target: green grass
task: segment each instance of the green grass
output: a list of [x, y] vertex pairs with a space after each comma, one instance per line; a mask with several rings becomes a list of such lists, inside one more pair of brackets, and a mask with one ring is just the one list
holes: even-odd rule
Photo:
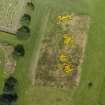
[[[24, 58], [22, 58], [18, 59], [17, 64], [15, 75], [19, 83], [18, 89], [17, 89], [19, 97], [18, 102], [17, 100], [17, 105], [69, 105], [105, 105], [105, 100], [104, 102], [105, 96], [105, 67], [105, 47], [104, 49], [105, 43], [105, 5], [104, 7], [105, 1], [103, 0], [55, 0], [57, 1], [49, 0], [33, 0], [35, 5], [35, 10], [33, 14], [32, 15], [32, 22], [31, 27], [32, 33], [31, 38], [27, 41], [22, 42], [24, 45], [26, 50], [26, 54]], [[86, 14], [90, 16], [91, 17], [91, 21], [90, 28], [88, 35], [88, 41], [85, 54], [84, 63], [82, 66], [82, 70], [81, 77], [80, 86], [76, 89], [71, 92], [71, 90], [67, 91], [62, 90], [58, 89], [46, 88], [32, 86], [32, 70], [30, 70], [30, 66], [33, 59], [33, 54], [34, 56], [37, 52], [38, 48], [40, 44], [41, 37], [46, 33], [42, 32], [43, 28], [44, 20], [45, 20], [48, 13], [50, 8], [50, 13], [53, 17], [49, 17], [48, 27], [47, 25], [46, 29], [44, 26], [46, 32], [50, 30], [53, 26], [53, 24], [50, 24], [50, 21], [53, 21], [54, 17], [56, 16], [60, 14], [65, 14], [69, 12], [73, 12], [77, 13]], [[15, 38], [7, 36], [6, 37], [0, 36], [0, 39], [7, 42], [15, 44], [19, 41]], [[94, 83], [93, 84], [92, 88], [88, 88], [88, 83], [90, 82]]]
[[[19, 95], [19, 99], [17, 103], [17, 105], [29, 105], [31, 102], [31, 105], [59, 105], [59, 103], [56, 98], [60, 98], [60, 105], [72, 105], [71, 98], [72, 93], [73, 95], [73, 100], [74, 105], [98, 105], [98, 101], [102, 98], [98, 97], [101, 92], [102, 85], [105, 74], [104, 69], [104, 51], [104, 40], [105, 42], [104, 35], [105, 31], [104, 30], [104, 22], [105, 22], [104, 18], [105, 16], [103, 12], [104, 5], [103, 0], [99, 1], [90, 1], [84, 0], [84, 3], [82, 0], [76, 1], [70, 1], [56, 0], [56, 2], [54, 2], [50, 0], [45, 0], [44, 2], [41, 0], [37, 0], [38, 5], [35, 2], [35, 7], [36, 7], [35, 11], [33, 15], [34, 20], [32, 20], [32, 38], [28, 43], [24, 43], [24, 46], [25, 44], [27, 50], [27, 54], [25, 58], [18, 61], [18, 67], [17, 65], [16, 75], [20, 84], [18, 88]], [[42, 34], [41, 35], [40, 28], [41, 27], [43, 27], [43, 20], [44, 16], [46, 16], [48, 12], [45, 8], [51, 9], [51, 13], [55, 16], [60, 14], [64, 14], [72, 11], [77, 13], [81, 13], [90, 15], [91, 19], [91, 23], [88, 38], [87, 49], [86, 47], [85, 61], [83, 65], [81, 81], [80, 85], [77, 89], [72, 92], [69, 91], [64, 93], [64, 91], [58, 89], [58, 90], [50, 88], [35, 88], [35, 86], [32, 90], [31, 83], [31, 72], [29, 69], [29, 64], [31, 60], [33, 48], [37, 50], [39, 43], [38, 43]], [[89, 89], [88, 88], [88, 82], [93, 82], [93, 87]], [[47, 32], [53, 26], [49, 22], [49, 24], [47, 28]], [[68, 101], [64, 101], [64, 100], [69, 97]]]
[[0, 95], [2, 93], [4, 82], [4, 71], [3, 73], [4, 67], [4, 61], [5, 57], [4, 59], [4, 54], [2, 50], [0, 48]]
[[7, 43], [12, 45], [16, 45], [17, 44], [22, 42], [18, 40], [16, 36], [8, 33], [2, 32], [0, 32], [0, 42]]

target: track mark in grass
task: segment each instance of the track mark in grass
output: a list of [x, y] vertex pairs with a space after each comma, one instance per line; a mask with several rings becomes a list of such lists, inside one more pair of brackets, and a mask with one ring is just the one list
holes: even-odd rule
[[36, 49], [34, 49], [33, 53], [32, 62], [30, 68], [31, 71], [32, 69], [32, 84], [34, 87], [35, 83], [35, 77], [36, 73], [34, 72], [36, 72], [37, 64], [39, 59], [40, 51], [42, 43], [42, 39], [43, 40], [46, 29], [49, 17], [50, 13], [50, 11], [48, 11], [48, 13], [43, 20], [44, 20], [43, 25], [42, 25], [40, 30], [41, 34], [41, 37], [39, 41], [39, 45], [37, 46], [39, 46], [36, 53]]

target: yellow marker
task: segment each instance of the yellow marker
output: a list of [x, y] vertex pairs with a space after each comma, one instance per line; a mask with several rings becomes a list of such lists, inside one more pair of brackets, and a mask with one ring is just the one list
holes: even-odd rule
[[66, 34], [64, 34], [64, 44], [67, 45], [72, 44], [73, 43], [73, 39], [70, 35]]
[[66, 55], [62, 53], [62, 54], [59, 55], [59, 59], [62, 63], [63, 62], [67, 60], [67, 56]]
[[70, 15], [66, 15], [64, 16], [58, 16], [58, 18], [59, 22], [63, 22], [67, 21], [72, 20], [72, 16]]
[[68, 73], [73, 71], [72, 66], [72, 65], [64, 63], [63, 66], [63, 68], [64, 72]]

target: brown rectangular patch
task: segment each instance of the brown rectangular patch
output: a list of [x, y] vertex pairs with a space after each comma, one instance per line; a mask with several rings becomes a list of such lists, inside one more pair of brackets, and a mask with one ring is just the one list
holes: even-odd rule
[[[36, 71], [35, 84], [40, 86], [47, 86], [61, 88], [68, 88], [77, 86], [79, 82], [80, 74], [80, 66], [83, 60], [83, 56], [84, 54], [87, 37], [87, 31], [89, 27], [89, 18], [88, 16], [84, 16], [72, 14], [72, 19], [68, 20], [60, 21], [51, 29], [54, 31], [50, 32], [47, 32], [47, 34], [42, 42], [42, 46], [40, 51], [40, 55]], [[62, 15], [61, 18], [63, 17]]]

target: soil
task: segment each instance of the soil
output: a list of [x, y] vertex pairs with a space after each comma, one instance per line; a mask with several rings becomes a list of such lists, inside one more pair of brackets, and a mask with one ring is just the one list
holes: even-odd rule
[[[74, 14], [72, 20], [62, 23], [57, 24], [59, 28], [60, 27], [62, 27], [57, 29], [61, 29], [62, 29], [62, 33], [57, 33], [60, 30], [57, 30], [57, 32], [53, 33], [53, 36], [51, 33], [47, 35], [43, 41], [42, 42], [42, 46], [40, 51], [40, 55], [38, 63], [36, 72], [36, 76], [35, 80], [36, 85], [47, 86], [59, 88], [72, 88], [78, 86], [79, 81], [80, 77], [80, 67], [82, 63], [84, 54], [87, 37], [87, 32], [89, 24], [89, 18], [88, 16], [84, 16], [76, 15]], [[71, 45], [66, 45], [66, 47], [63, 43], [63, 38], [64, 32], [67, 32], [68, 35], [70, 35], [70, 37], [73, 37], [74, 43]], [[69, 73], [65, 73], [61, 65], [65, 64], [64, 63], [72, 64], [73, 71]], [[68, 60], [64, 62], [59, 61], [58, 58], [58, 57], [61, 52], [62, 52], [68, 56]], [[61, 30], [60, 31], [61, 32]]]
[[12, 54], [13, 50], [13, 46], [9, 45], [6, 43], [0, 43], [0, 47], [3, 51], [5, 56], [5, 65], [4, 70], [5, 78], [6, 78], [13, 74], [15, 70], [16, 64], [16, 62], [13, 58]]

